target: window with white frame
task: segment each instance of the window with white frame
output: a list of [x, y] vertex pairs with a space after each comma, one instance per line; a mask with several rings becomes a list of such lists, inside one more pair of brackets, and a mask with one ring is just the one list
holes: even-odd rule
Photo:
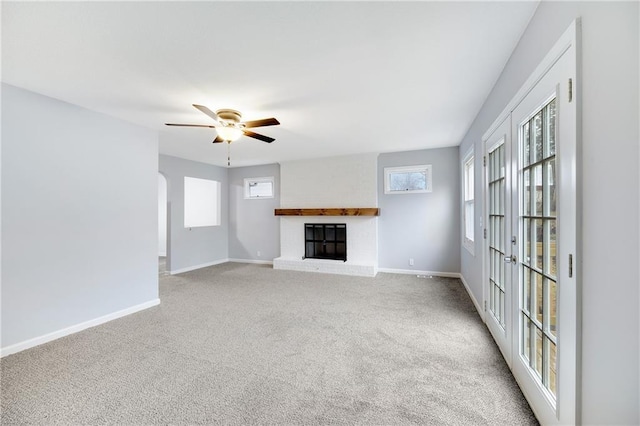
[[463, 244], [473, 255], [474, 251], [474, 170], [474, 159], [473, 150], [471, 150], [464, 159], [463, 164], [463, 187], [464, 203], [463, 207], [464, 215], [464, 235]]
[[187, 228], [213, 226], [220, 226], [220, 211], [221, 197], [220, 182], [211, 180], [188, 177], [184, 177], [184, 227]]
[[425, 193], [432, 192], [432, 165], [418, 165], [416, 166], [390, 167], [384, 168], [385, 194], [396, 194]]
[[258, 178], [244, 178], [244, 199], [255, 199], [274, 198], [274, 177], [260, 177]]

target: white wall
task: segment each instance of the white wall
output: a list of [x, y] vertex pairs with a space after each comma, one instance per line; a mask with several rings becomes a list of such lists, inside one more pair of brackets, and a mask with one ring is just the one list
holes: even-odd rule
[[[281, 216], [280, 223], [281, 258], [274, 260], [274, 268], [306, 270], [357, 275], [376, 275], [378, 261], [378, 245], [377, 218], [345, 216], [333, 217], [303, 217]], [[361, 154], [355, 155], [286, 162], [281, 164], [281, 208], [344, 208], [377, 207], [377, 154]], [[347, 263], [310, 259], [302, 260], [304, 253], [304, 223], [347, 223]]]
[[281, 208], [325, 208], [342, 207], [357, 208], [376, 207], [378, 203], [377, 194], [377, 154], [359, 154], [353, 155], [286, 162], [281, 163]]
[[[274, 210], [280, 206], [280, 166], [275, 164], [235, 168], [229, 169], [229, 258], [236, 259], [263, 261], [271, 261], [275, 258], [280, 256], [280, 219], [274, 215]], [[274, 176], [274, 198], [244, 199], [244, 178], [250, 178]]]
[[162, 174], [158, 173], [158, 256], [166, 256], [167, 250], [167, 180]]
[[[581, 156], [582, 178], [579, 184], [583, 194], [579, 207], [582, 217], [581, 259], [577, 259], [581, 279], [582, 307], [582, 419], [585, 424], [640, 424], [639, 366], [640, 362], [639, 337], [639, 239], [638, 167], [639, 149], [639, 8], [637, 2], [542, 2], [487, 100], [461, 144], [460, 153], [465, 154], [472, 144], [476, 144], [476, 152], [481, 152], [481, 137], [556, 41], [575, 18], [582, 17], [582, 83], [578, 82], [582, 97]], [[481, 258], [477, 245], [475, 258], [461, 248], [461, 270], [475, 297], [482, 301]], [[481, 211], [481, 156], [476, 156], [476, 225]], [[477, 225], [475, 236], [476, 242], [481, 241], [481, 229]]]
[[157, 136], [154, 132], [63, 102], [11, 86], [2, 84], [2, 267], [1, 346], [4, 352], [8, 348], [127, 309], [158, 302], [157, 246]]
[[[168, 187], [168, 201], [170, 205], [169, 215], [170, 227], [168, 246], [167, 270], [174, 273], [198, 268], [223, 262], [228, 259], [228, 201], [228, 170], [217, 166], [164, 155], [159, 155], [159, 169], [166, 178]], [[184, 176], [218, 181], [221, 185], [221, 226], [213, 226], [194, 228], [189, 229], [184, 227]]]

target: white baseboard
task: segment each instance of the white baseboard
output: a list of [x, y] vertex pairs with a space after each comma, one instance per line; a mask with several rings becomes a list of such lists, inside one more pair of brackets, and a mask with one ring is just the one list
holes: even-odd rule
[[469, 296], [474, 304], [477, 311], [483, 322], [485, 322], [485, 313], [483, 308], [482, 308], [480, 303], [478, 302], [463, 276], [464, 275], [460, 274], [460, 278]]
[[227, 260], [230, 262], [241, 263], [256, 264], [273, 265], [273, 261], [265, 260], [246, 259], [232, 258], [231, 258]]
[[137, 305], [115, 312], [63, 329], [34, 338], [0, 349], [0, 358], [61, 338], [110, 321], [119, 318], [135, 313], [160, 304], [160, 298]]
[[169, 271], [170, 274], [173, 275], [191, 271], [211, 266], [213, 266], [229, 262], [230, 259], [226, 258], [224, 259], [220, 259], [215, 261], [191, 266], [179, 269]]
[[389, 273], [401, 274], [416, 275], [426, 275], [451, 278], [460, 278], [461, 274], [457, 272], [444, 272], [436, 271], [414, 270], [405, 269], [383, 268], [378, 268], [378, 272]]

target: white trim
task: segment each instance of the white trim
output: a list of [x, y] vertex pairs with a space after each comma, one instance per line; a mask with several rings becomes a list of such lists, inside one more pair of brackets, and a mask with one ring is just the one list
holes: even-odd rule
[[204, 227], [221, 226], [221, 181], [184, 176], [183, 181], [183, 186], [184, 212], [183, 219], [184, 228], [190, 229]]
[[[504, 121], [511, 117], [511, 134], [514, 139], [518, 137], [519, 120], [526, 115], [524, 110], [534, 109], [533, 105], [544, 97], [544, 90], [554, 85], [566, 97], [568, 81], [574, 81], [574, 102], [568, 102], [564, 112], [558, 111], [559, 115], [564, 113], [564, 123], [556, 127], [556, 131], [564, 132], [563, 143], [557, 146], [557, 181], [560, 186], [560, 196], [558, 208], [558, 222], [568, 220], [557, 235], [558, 249], [558, 271], [562, 270], [561, 259], [567, 259], [567, 253], [576, 253], [576, 234], [579, 223], [576, 207], [579, 199], [579, 174], [577, 170], [580, 166], [578, 153], [579, 145], [581, 95], [578, 89], [581, 83], [576, 77], [580, 77], [580, 18], [577, 18], [562, 35], [535, 70], [481, 138], [484, 144]], [[515, 308], [511, 314], [509, 330], [513, 330], [513, 334], [508, 339], [511, 346], [512, 360], [511, 367], [514, 377], [541, 424], [580, 424], [581, 401], [580, 382], [580, 328], [579, 313], [581, 309], [579, 296], [580, 272], [578, 268], [572, 278], [564, 277], [564, 284], [559, 287], [558, 301], [563, 300], [558, 306], [558, 336], [563, 333], [562, 342], [558, 342], [557, 363], [557, 396], [555, 401], [549, 396], [549, 392], [532, 376], [528, 366], [521, 362], [519, 332], [521, 322], [519, 316], [519, 284], [512, 285], [518, 304], [512, 303]], [[553, 69], [563, 58], [570, 63], [560, 62], [564, 75], [552, 75]], [[517, 175], [515, 170], [511, 173], [512, 183], [517, 184]], [[555, 79], [544, 83], [549, 85], [540, 89], [539, 83], [551, 78]], [[514, 248], [518, 253], [521, 249], [517, 244]], [[506, 350], [498, 344], [504, 356]], [[483, 285], [486, 268], [483, 272]]]
[[578, 27], [580, 22], [579, 18], [572, 22], [568, 29], [561, 36], [542, 61], [530, 75], [530, 76], [488, 129], [482, 136], [482, 142], [486, 141], [519, 104], [536, 85], [547, 73], [564, 53], [576, 43]]
[[159, 298], [140, 304], [118, 311], [75, 325], [31, 339], [0, 349], [0, 358], [61, 338], [105, 323], [149, 308], [160, 304], [160, 299]]
[[[467, 250], [468, 253], [473, 257], [475, 257], [475, 241], [467, 239], [465, 234], [462, 243], [462, 247]], [[463, 205], [464, 208], [466, 208], [466, 201]], [[466, 221], [462, 221], [465, 225], [466, 227]], [[466, 213], [462, 213], [465, 215], [465, 219], [466, 217]], [[475, 202], [474, 204], [474, 211], [475, 209]], [[475, 217], [475, 212], [474, 214], [474, 219]], [[475, 228], [474, 231], [475, 233]]]
[[476, 309], [479, 315], [483, 322], [483, 323], [487, 322], [485, 320], [485, 314], [484, 310], [481, 305], [475, 297], [469, 286], [467, 282], [462, 274], [458, 274], [460, 275], [459, 277], [463, 284]]
[[[245, 177], [243, 187], [244, 185], [244, 199], [252, 200], [261, 199], [270, 199], [274, 198], [275, 194], [275, 181], [274, 176], [270, 176], [266, 177], [246, 178]], [[250, 196], [250, 192], [249, 187], [251, 182], [271, 182], [272, 196], [256, 196], [254, 197]]]
[[[473, 182], [475, 182], [476, 166], [475, 145], [472, 145], [463, 157], [461, 164], [461, 181], [462, 185], [461, 192], [461, 203], [462, 225], [461, 229], [462, 239], [462, 245], [471, 255], [475, 257], [475, 234], [476, 230], [475, 213], [475, 198], [475, 183], [471, 189], [473, 198], [467, 201], [466, 197], [468, 188], [467, 173], [467, 166], [470, 162], [473, 167]], [[466, 213], [466, 208], [469, 201], [473, 202], [474, 212], [472, 219], [473, 239], [468, 239], [466, 235], [467, 220]]]
[[221, 259], [215, 261], [191, 266], [175, 270], [169, 271], [169, 274], [174, 275], [192, 271], [195, 270], [218, 265], [231, 262], [240, 263], [255, 264], [259, 264], [272, 265], [274, 261], [266, 260], [243, 259], [235, 258], [227, 258]]
[[443, 272], [437, 271], [415, 270], [402, 269], [386, 268], [378, 268], [378, 272], [399, 274], [416, 275], [428, 275], [441, 277], [452, 278], [460, 278], [461, 274], [458, 272]]
[[169, 274], [174, 275], [195, 270], [211, 266], [219, 265], [220, 264], [229, 262], [229, 261], [228, 257], [224, 259], [220, 259], [215, 261], [191, 266], [175, 270], [173, 270], [169, 271]]
[[[578, 387], [580, 374], [579, 357], [580, 346], [579, 337], [579, 272], [575, 270], [573, 276], [560, 271], [568, 271], [567, 261], [570, 254], [575, 254], [577, 246], [577, 194], [579, 182], [576, 178], [579, 159], [577, 152], [580, 124], [578, 120], [580, 100], [580, 91], [574, 91], [574, 101], [568, 101], [568, 89], [569, 81], [579, 84], [576, 79], [578, 64], [577, 40], [579, 36], [574, 25], [572, 29], [575, 40], [549, 71], [517, 106], [512, 115], [512, 134], [514, 139], [521, 136], [520, 127], [532, 110], [541, 107], [550, 94], [557, 91], [557, 116], [556, 137], [559, 142], [556, 146], [556, 188], [559, 194], [557, 201], [557, 229], [556, 233], [558, 282], [557, 289], [557, 390], [555, 398], [532, 372], [527, 361], [520, 356], [522, 340], [513, 339], [513, 373], [515, 378], [541, 423], [547, 425], [579, 424], [579, 405], [580, 391]], [[522, 316], [517, 317], [513, 317], [514, 331], [522, 326]], [[514, 286], [515, 290], [520, 291], [520, 286]], [[518, 166], [520, 175], [521, 157]]]
[[[402, 166], [396, 167], [384, 167], [384, 194], [388, 195], [397, 194], [407, 194], [430, 193], [432, 192], [432, 165], [427, 165]], [[424, 173], [425, 177], [425, 190], [410, 190], [408, 189], [403, 191], [395, 190], [391, 190], [390, 185], [390, 175], [394, 173], [404, 173], [413, 172]]]
[[230, 258], [226, 260], [229, 262], [239, 263], [254, 264], [273, 265], [273, 261], [267, 260], [246, 259], [232, 258]]
[[[483, 158], [486, 158], [487, 166], [483, 166], [481, 184], [482, 189], [483, 213], [486, 219], [484, 228], [489, 235], [491, 235], [489, 178], [490, 162], [491, 153], [500, 147], [504, 147], [505, 173], [505, 181], [507, 185], [504, 189], [504, 218], [505, 218], [503, 239], [506, 240], [512, 231], [511, 223], [512, 211], [518, 211], [513, 209], [510, 185], [518, 181], [512, 177], [511, 155], [512, 143], [511, 134], [511, 117], [509, 116], [487, 139], [482, 141]], [[491, 313], [490, 309], [486, 309], [484, 319], [486, 326], [501, 352], [508, 366], [512, 369], [512, 336], [513, 328], [509, 322], [505, 329], [497, 321], [495, 316]], [[489, 278], [490, 266], [489, 250], [490, 244], [490, 238], [483, 238], [481, 246], [482, 254], [482, 280], [483, 302], [484, 306], [490, 305], [490, 282]], [[504, 311], [506, 318], [511, 321], [514, 304], [517, 304], [517, 296], [513, 286], [519, 283], [513, 269], [505, 269], [505, 279], [514, 284], [507, 284]], [[512, 246], [511, 242], [503, 241], [508, 254], [519, 253], [516, 247]]]

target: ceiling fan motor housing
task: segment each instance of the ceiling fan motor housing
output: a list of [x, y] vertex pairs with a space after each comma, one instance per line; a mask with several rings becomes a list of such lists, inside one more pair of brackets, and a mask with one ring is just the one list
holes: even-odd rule
[[238, 126], [241, 120], [242, 116], [240, 112], [232, 109], [221, 109], [216, 111], [216, 114], [220, 120], [226, 125], [230, 125], [236, 127]]
[[263, 141], [267, 143], [272, 143], [275, 139], [270, 137], [253, 132], [245, 129], [258, 127], [280, 125], [279, 121], [273, 117], [242, 122], [242, 115], [239, 111], [231, 109], [218, 109], [215, 113], [205, 106], [196, 104], [193, 104], [194, 107], [214, 120], [215, 125], [193, 124], [187, 124], [165, 123], [167, 126], [201, 127], [216, 128], [218, 134], [213, 142], [218, 143], [225, 141], [233, 141], [237, 139], [241, 136], [245, 136]]

